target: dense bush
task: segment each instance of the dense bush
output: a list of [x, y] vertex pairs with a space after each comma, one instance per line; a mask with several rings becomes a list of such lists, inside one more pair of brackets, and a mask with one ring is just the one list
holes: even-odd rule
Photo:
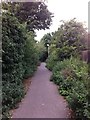
[[45, 62], [48, 56], [48, 53], [46, 47], [45, 48], [44, 43], [45, 42], [41, 41], [39, 42], [38, 42], [36, 46], [37, 46], [37, 49], [39, 57], [39, 61], [41, 62]]
[[[2, 31], [3, 35], [2, 40], [2, 52], [3, 50], [2, 59], [2, 63], [3, 61], [2, 68], [3, 72], [2, 79], [2, 86], [3, 84], [2, 92], [3, 96], [2, 94], [3, 100], [2, 99], [3, 111], [3, 117], [7, 117], [8, 116], [8, 112], [11, 108], [15, 107], [18, 102], [20, 102], [25, 93], [24, 91], [23, 80], [24, 79], [32, 75], [36, 69], [38, 64], [38, 60], [39, 58], [38, 56], [39, 52], [36, 44], [35, 37], [35, 30], [44, 29], [48, 28], [48, 30], [51, 23], [52, 13], [47, 9], [47, 5], [43, 2], [24, 2], [20, 3], [10, 2], [2, 2]], [[44, 15], [44, 19], [43, 17]]]
[[53, 51], [49, 56], [47, 60], [46, 61], [47, 64], [46, 65], [49, 70], [52, 70], [55, 64], [57, 63], [58, 59], [56, 51]]
[[27, 37], [25, 47], [24, 59], [25, 67], [25, 71], [24, 78], [26, 78], [32, 76], [37, 67], [38, 63], [38, 58], [39, 60], [38, 53], [35, 43], [36, 45], [36, 41], [34, 39], [35, 36], [33, 32], [27, 32], [26, 35], [26, 39]]
[[23, 83], [23, 79], [29, 76], [31, 76], [36, 68], [38, 60], [37, 52], [36, 51], [34, 37], [33, 33], [27, 32], [27, 31], [24, 26], [23, 24], [23, 26], [18, 22], [17, 18], [15, 18], [12, 14], [8, 13], [3, 13], [2, 17], [2, 34], [3, 32], [2, 41], [2, 47], [3, 51], [2, 58], [2, 86], [3, 84], [2, 93], [2, 98], [3, 98], [2, 102], [3, 110], [2, 108], [3, 113], [3, 117], [7, 117], [8, 113], [8, 112], [11, 108], [15, 107], [17, 103], [21, 101], [22, 97], [24, 97], [25, 94], [24, 89]]
[[3, 109], [3, 114], [11, 108], [19, 101], [20, 101], [24, 94], [24, 92], [22, 82], [24, 74], [23, 62], [24, 54], [25, 37], [23, 35], [22, 30], [18, 21], [12, 14], [6, 13], [8, 14], [3, 14], [2, 23], [2, 31], [3, 35], [2, 40], [2, 50], [3, 48], [2, 60], [3, 64], [2, 62], [2, 86], [3, 84], [2, 93], [3, 91], [2, 96], [3, 98], [2, 103]]
[[[85, 28], [84, 28], [82, 23], [79, 22], [74, 19], [71, 20], [66, 22], [64, 20], [63, 22], [59, 28], [58, 29], [58, 30], [53, 33], [51, 37], [49, 49], [51, 50], [49, 51], [50, 57], [47, 59], [50, 59], [50, 60], [47, 61], [50, 61], [50, 66], [51, 64], [51, 57], [52, 59], [54, 56], [52, 53], [54, 52], [57, 56], [58, 61], [64, 61], [62, 60], [67, 59], [71, 57], [72, 56], [77, 57], [81, 57], [81, 51], [86, 47], [84, 42], [83, 42], [85, 38], [86, 34], [87, 33]], [[54, 61], [53, 58], [52, 61]]]
[[88, 75], [88, 67], [86, 63], [79, 60], [80, 59], [70, 58], [72, 59], [68, 59], [57, 63], [58, 64], [54, 66], [53, 71], [53, 76], [52, 74], [51, 80], [55, 82], [58, 86], [59, 84], [59, 90], [60, 94], [61, 94], [66, 97], [67, 100], [71, 109], [75, 112], [75, 117], [78, 118], [90, 118], [90, 105], [88, 103], [88, 95], [89, 97], [88, 88], [88, 81], [90, 81], [90, 79]]

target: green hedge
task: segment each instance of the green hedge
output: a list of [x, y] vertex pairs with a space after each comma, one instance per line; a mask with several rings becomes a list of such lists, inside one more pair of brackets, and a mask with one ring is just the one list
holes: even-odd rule
[[32, 76], [37, 67], [39, 59], [38, 54], [38, 52], [35, 44], [36, 44], [35, 40], [34, 39], [35, 36], [33, 32], [29, 32], [26, 34], [27, 40], [26, 38], [25, 51], [24, 55], [25, 69], [25, 73], [24, 78], [26, 78]]
[[2, 23], [2, 34], [3, 32], [2, 41], [2, 47], [3, 51], [2, 58], [3, 63], [2, 64], [2, 86], [3, 84], [2, 93], [2, 98], [3, 96], [2, 103], [3, 109], [2, 109], [4, 117], [8, 111], [9, 110], [14, 107], [17, 102], [19, 102], [24, 95], [24, 91], [22, 82], [24, 74], [23, 62], [24, 54], [24, 50], [25, 40], [24, 36], [20, 27], [20, 25], [17, 19], [11, 14], [7, 13], [8, 14], [3, 14]]
[[51, 78], [51, 81], [54, 81], [58, 86], [59, 84], [59, 91], [61, 95], [65, 96], [69, 104], [69, 107], [73, 110], [75, 114], [75, 118], [90, 118], [90, 106], [88, 102], [89, 93], [88, 90], [88, 81], [90, 81], [90, 79], [88, 75], [88, 65], [84, 62], [80, 61], [79, 59], [71, 58], [72, 59], [68, 59], [57, 63], [58, 64], [54, 66], [53, 70], [53, 74]]
[[8, 117], [9, 113], [8, 115], [9, 110], [15, 107], [16, 107], [17, 103], [21, 101], [22, 97], [24, 97], [25, 93], [24, 91], [23, 80], [25, 78], [32, 75], [36, 68], [38, 60], [37, 52], [36, 51], [34, 37], [34, 33], [27, 32], [27, 31], [24, 26], [25, 25], [21, 25], [18, 21], [17, 18], [15, 18], [12, 14], [8, 13], [3, 13], [2, 18], [2, 35], [3, 33], [2, 40], [2, 47], [3, 51], [2, 56], [2, 92], [2, 98], [3, 96], [2, 102], [3, 110], [2, 108], [3, 114], [3, 118]]

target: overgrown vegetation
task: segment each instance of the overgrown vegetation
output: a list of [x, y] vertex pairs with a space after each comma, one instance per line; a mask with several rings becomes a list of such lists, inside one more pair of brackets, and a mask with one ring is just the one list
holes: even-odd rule
[[21, 100], [21, 99], [24, 95], [23, 85], [22, 82], [25, 70], [24, 69], [24, 65], [23, 67], [24, 61], [23, 63], [24, 55], [25, 39], [23, 32], [22, 34], [22, 29], [19, 23], [15, 17], [11, 14], [7, 13], [8, 14], [3, 14], [2, 23], [2, 30], [3, 34], [2, 41], [3, 51], [2, 58], [3, 62], [2, 65], [2, 69], [3, 73], [2, 80], [3, 90], [2, 88], [3, 96], [2, 104], [3, 108], [3, 113], [5, 116], [7, 111], [11, 109], [17, 102]]
[[[43, 3], [39, 2], [21, 3], [23, 2], [18, 3], [8, 2], [10, 3], [5, 2], [7, 3], [3, 3], [3, 9], [5, 9], [5, 10], [2, 14], [2, 35], [3, 33], [2, 40], [2, 52], [3, 50], [2, 59], [2, 99], [2, 106], [3, 106], [2, 110], [3, 118], [7, 118], [10, 117], [9, 114], [9, 110], [13, 108], [17, 107], [17, 103], [21, 101], [22, 97], [24, 97], [25, 93], [23, 82], [24, 79], [29, 77], [32, 76], [37, 67], [39, 58], [39, 50], [37, 47], [37, 43], [35, 39], [35, 29], [42, 29], [49, 28], [49, 26], [51, 22], [51, 14], [48, 10], [46, 5]], [[35, 18], [32, 22], [32, 16], [37, 16], [36, 19]], [[44, 15], [44, 12], [46, 15], [43, 19], [43, 21], [41, 17]], [[22, 12], [23, 10], [23, 14], [22, 16]], [[47, 22], [44, 21], [48, 20], [47, 21]], [[23, 8], [28, 8], [26, 9]], [[41, 13], [40, 11], [41, 9]], [[31, 15], [31, 19], [30, 17]]]
[[[59, 29], [58, 27], [58, 30], [54, 32], [51, 40], [51, 44], [49, 48], [50, 49], [49, 54], [48, 62], [47, 67], [49, 63], [49, 61], [51, 65], [51, 61], [55, 61], [52, 57], [52, 56], [59, 61], [61, 61], [65, 59], [70, 58], [72, 56], [76, 57], [80, 57], [81, 53], [82, 50], [85, 49], [86, 46], [84, 42], [85, 37], [87, 33], [85, 28], [84, 28], [82, 23], [78, 22], [74, 19], [71, 20], [66, 22], [63, 21], [62, 25], [61, 25]], [[50, 58], [50, 62], [49, 60]]]
[[[26, 34], [26, 36], [23, 31], [26, 31], [24, 27], [21, 26], [17, 19], [12, 14], [8, 13], [7, 14], [3, 14], [3, 19], [2, 17], [3, 24], [2, 22], [3, 28], [2, 26], [3, 38], [2, 37], [3, 44], [2, 42], [3, 50], [2, 58], [3, 62], [2, 66], [3, 74], [2, 78], [3, 90], [3, 98], [2, 102], [3, 108], [3, 115], [5, 112], [5, 116], [7, 111], [14, 107], [15, 107], [16, 103], [17, 103], [21, 100], [25, 93], [24, 92], [23, 83], [23, 79], [28, 76], [32, 75], [37, 65], [38, 59], [36, 55], [37, 53], [34, 47], [35, 43], [33, 38], [32, 40], [32, 34], [30, 33]], [[28, 35], [29, 34], [29, 37]]]
[[44, 45], [43, 41], [41, 41], [37, 43], [38, 53], [39, 57], [39, 61], [42, 62], [44, 62], [46, 60], [47, 56], [47, 50], [45, 46]]
[[53, 75], [52, 73], [51, 81], [52, 81], [59, 86], [59, 93], [64, 96], [67, 100], [69, 104], [69, 107], [74, 111], [76, 120], [77, 119], [84, 118], [90, 118], [90, 102], [89, 104], [90, 97], [89, 93], [90, 94], [89, 90], [90, 84], [89, 85], [90, 78], [88, 72], [88, 64], [82, 61], [81, 58], [81, 54], [82, 50], [86, 49], [87, 45], [85, 43], [85, 37], [87, 34], [86, 29], [84, 28], [82, 23], [78, 22], [74, 19], [71, 20], [65, 23], [64, 20], [62, 24], [58, 30], [52, 34], [51, 43], [49, 49], [49, 56], [46, 62], [47, 62], [47, 65], [48, 69], [52, 70]]
[[36, 46], [36, 42], [34, 37], [35, 37], [34, 33], [32, 32], [27, 32], [26, 35], [26, 39], [27, 37], [25, 46], [24, 59], [24, 64], [25, 62], [24, 67], [25, 65], [24, 70], [25, 68], [24, 78], [26, 78], [32, 76], [37, 67], [39, 59], [38, 52]]
[[2, 68], [3, 72], [2, 77], [2, 94], [3, 98], [2, 102], [3, 108], [3, 118], [5, 118], [9, 117], [9, 110], [16, 107], [17, 103], [21, 101], [22, 97], [24, 97], [25, 93], [24, 91], [23, 80], [28, 77], [33, 75], [33, 74], [37, 67], [39, 59], [41, 61], [45, 61], [48, 56], [47, 62], [47, 66], [53, 73], [51, 80], [55, 82], [59, 87], [59, 91], [67, 100], [69, 104], [69, 107], [73, 110], [75, 114], [75, 118], [90, 118], [90, 77], [87, 72], [89, 72], [87, 63], [81, 61], [81, 51], [85, 49], [88, 46], [84, 44], [85, 37], [87, 34], [86, 29], [84, 28], [82, 23], [78, 22], [74, 19], [67, 21], [68, 22], [63, 21], [61, 26], [59, 27], [57, 31], [53, 32], [52, 34], [48, 33], [49, 34], [44, 35], [40, 42], [37, 43], [35, 39], [35, 30], [44, 29], [50, 28], [49, 27], [51, 23], [52, 14], [48, 11], [47, 6], [42, 2], [29, 2], [31, 3], [26, 2], [22, 2], [18, 3], [14, 2], [7, 2], [2, 4], [4, 10], [5, 10], [2, 15], [2, 34], [3, 32], [2, 41]]
[[47, 9], [47, 5], [43, 2], [5, 2], [7, 3], [3, 2], [2, 7], [6, 10], [7, 10], [11, 13], [13, 13], [16, 18], [17, 18], [20, 23], [25, 23], [28, 30], [33, 31], [36, 29], [38, 30], [43, 29], [49, 29], [49, 27], [51, 24], [52, 18], [53, 16], [51, 12]]
[[74, 111], [76, 119], [77, 118], [89, 118], [90, 116], [90, 108], [88, 103], [88, 99], [89, 95], [87, 85], [88, 87], [88, 80], [90, 80], [89, 76], [88, 75], [88, 68], [87, 64], [78, 59], [74, 58], [70, 58], [72, 59], [67, 59], [61, 62], [59, 62], [54, 66], [53, 70], [53, 74], [51, 80], [55, 82], [58, 86], [59, 84], [59, 91], [61, 95], [65, 96], [65, 97], [67, 100], [69, 104], [69, 107]]

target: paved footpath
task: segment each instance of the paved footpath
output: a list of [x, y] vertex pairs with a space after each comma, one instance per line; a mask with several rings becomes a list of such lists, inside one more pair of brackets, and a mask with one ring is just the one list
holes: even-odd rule
[[69, 118], [69, 109], [67, 108], [67, 104], [63, 97], [59, 95], [57, 87], [53, 82], [50, 82], [50, 80], [51, 72], [45, 67], [45, 63], [41, 63], [41, 64], [38, 68], [37, 72], [35, 74], [31, 79], [31, 81], [32, 81], [29, 89], [25, 97], [17, 110], [16, 108], [13, 114], [12, 118]]

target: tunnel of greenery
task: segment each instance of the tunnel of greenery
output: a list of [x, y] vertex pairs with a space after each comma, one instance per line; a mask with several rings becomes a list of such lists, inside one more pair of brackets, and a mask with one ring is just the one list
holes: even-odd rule
[[47, 9], [47, 7], [44, 2], [22, 2], [18, 3], [14, 2], [3, 2], [2, 5], [3, 12], [2, 15], [2, 66], [2, 103], [3, 109], [2, 107], [3, 118], [8, 118], [10, 117], [9, 110], [10, 110], [17, 107], [17, 103], [21, 101], [25, 94], [25, 92], [23, 82], [26, 78], [31, 77], [37, 68], [38, 64], [41, 62], [46, 62], [46, 65], [48, 69], [52, 71], [52, 75], [51, 80], [52, 81], [59, 86], [59, 93], [65, 97], [69, 104], [69, 107], [73, 110], [75, 119], [84, 118], [90, 118], [90, 77], [88, 73], [88, 65], [86, 62], [82, 61], [82, 56], [81, 54], [83, 50], [88, 49], [88, 44], [87, 46], [85, 39], [86, 41], [87, 32], [82, 23], [77, 21], [76, 19], [73, 19], [69, 21], [62, 21], [62, 23], [58, 30], [54, 32], [45, 34], [39, 42], [35, 40], [36, 35], [35, 30], [48, 29], [49, 29], [50, 26], [52, 22], [52, 18], [53, 16], [51, 12]]

